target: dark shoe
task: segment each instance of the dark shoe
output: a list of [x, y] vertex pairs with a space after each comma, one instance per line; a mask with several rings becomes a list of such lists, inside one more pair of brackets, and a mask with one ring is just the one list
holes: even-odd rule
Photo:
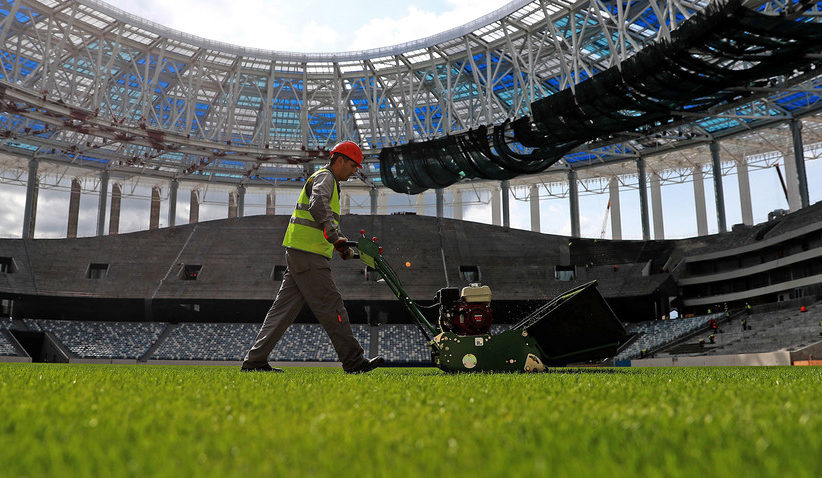
[[384, 357], [378, 356], [371, 359], [367, 360], [360, 366], [352, 370], [346, 371], [346, 373], [353, 374], [357, 374], [366, 373], [371, 371], [380, 366], [384, 364]]
[[283, 372], [283, 369], [272, 367], [266, 362], [258, 363], [250, 363], [244, 362], [241, 367], [241, 371], [247, 372], [251, 371], [268, 372]]

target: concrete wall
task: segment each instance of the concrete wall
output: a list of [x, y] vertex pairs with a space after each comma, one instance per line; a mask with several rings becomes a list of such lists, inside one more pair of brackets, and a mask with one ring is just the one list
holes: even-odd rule
[[666, 367], [679, 366], [683, 367], [702, 366], [787, 366], [792, 364], [791, 357], [791, 353], [787, 351], [778, 351], [776, 352], [749, 354], [727, 355], [712, 355], [698, 356], [654, 358], [631, 360], [631, 367]]

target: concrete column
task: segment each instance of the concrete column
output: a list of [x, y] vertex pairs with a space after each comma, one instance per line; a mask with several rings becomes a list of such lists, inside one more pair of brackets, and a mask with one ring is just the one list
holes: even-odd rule
[[119, 223], [121, 207], [122, 191], [122, 186], [119, 182], [112, 185], [112, 195], [111, 206], [109, 216], [109, 235], [115, 235], [119, 233]]
[[190, 193], [189, 223], [189, 224], [193, 224], [198, 223], [199, 219], [200, 192], [199, 189], [193, 189]]
[[104, 228], [108, 194], [109, 171], [105, 170], [101, 173], [100, 180], [100, 194], [98, 204], [97, 228], [96, 235], [101, 236], [105, 234]]
[[536, 232], [541, 232], [540, 215], [539, 189], [537, 185], [531, 185], [529, 193], [530, 212], [531, 224], [531, 231]]
[[415, 206], [417, 215], [425, 215], [425, 193], [420, 193], [415, 196]]
[[228, 218], [234, 218], [238, 217], [238, 194], [236, 190], [229, 192], [228, 199]]
[[749, 177], [747, 164], [745, 164], [744, 159], [736, 163], [737, 171], [737, 175], [739, 191], [740, 202], [743, 224], [748, 225], [753, 225], [752, 202], [751, 198]]
[[576, 171], [572, 169], [568, 173], [569, 200], [570, 204], [570, 211], [571, 233], [571, 237], [580, 237], [580, 225], [579, 208], [577, 184], [577, 176]]
[[621, 227], [621, 214], [619, 190], [619, 181], [617, 177], [612, 177], [609, 182], [609, 191], [610, 213], [612, 235], [611, 236], [612, 240], [622, 240]]
[[717, 219], [719, 232], [722, 233], [727, 231], [724, 197], [719, 149], [719, 143], [713, 140], [710, 144], [710, 150], [712, 158], [713, 178], [716, 201]]
[[29, 160], [29, 168], [27, 180], [26, 199], [24, 211], [24, 215], [22, 239], [33, 238], [35, 229], [36, 219], [37, 202], [39, 190], [39, 183], [38, 172], [39, 162], [35, 159]]
[[[276, 191], [270, 190], [266, 196], [266, 215], [276, 215]], [[343, 196], [348, 200], [348, 195]], [[345, 212], [346, 215], [349, 212]]]
[[341, 213], [342, 215], [346, 215], [350, 214], [351, 203], [351, 199], [350, 194], [344, 193], [342, 197], [341, 209]]
[[[809, 206], [809, 196], [806, 171], [804, 157], [804, 151], [803, 140], [801, 132], [802, 128], [802, 122], [798, 119], [792, 119], [789, 124], [792, 138], [793, 150], [793, 158], [785, 157], [786, 181], [789, 186], [789, 194], [793, 188], [796, 196], [790, 205], [791, 211]], [[790, 170], [788, 167], [788, 163], [792, 163]]]
[[376, 188], [372, 188], [369, 193], [370, 195], [370, 211], [371, 215], [378, 215], [379, 192]]
[[159, 229], [159, 221], [161, 201], [161, 190], [160, 186], [156, 185], [152, 187], [151, 197], [150, 218], [149, 229]]
[[76, 238], [77, 234], [79, 215], [79, 207], [82, 188], [80, 180], [77, 178], [72, 178], [69, 208], [67, 230], [67, 238]]
[[662, 203], [661, 188], [661, 181], [658, 173], [654, 172], [650, 175], [651, 200], [653, 221], [654, 237], [655, 240], [664, 240], [664, 229]]
[[704, 236], [708, 234], [707, 219], [707, 212], [704, 185], [704, 176], [702, 166], [698, 166], [693, 169], [693, 182], [695, 209], [695, 212], [697, 224], [697, 232], [699, 236]]
[[503, 180], [501, 183], [502, 214], [502, 225], [507, 228], [510, 227], [510, 206], [509, 202], [510, 198], [510, 182], [507, 180]]
[[490, 190], [491, 194], [491, 205], [492, 221], [492, 225], [501, 226], [501, 211], [500, 188], [493, 188]]
[[246, 190], [246, 186], [241, 184], [237, 189], [237, 196], [238, 204], [237, 202], [238, 210], [238, 217], [244, 217], [244, 206]]
[[642, 229], [642, 234], [643, 240], [650, 240], [650, 231], [648, 205], [647, 190], [647, 182], [645, 164], [645, 159], [641, 157], [637, 160], [638, 176], [638, 183], [640, 198], [640, 210]]
[[463, 203], [462, 205], [463, 198], [463, 194], [462, 190], [458, 189], [454, 189], [452, 194], [453, 200], [452, 217], [457, 220], [463, 220]]
[[179, 183], [177, 179], [173, 179], [170, 184], [169, 195], [168, 220], [168, 226], [173, 228], [176, 224], [176, 212]]
[[444, 204], [443, 189], [439, 188], [435, 189], [436, 207], [436, 218], [444, 218]]

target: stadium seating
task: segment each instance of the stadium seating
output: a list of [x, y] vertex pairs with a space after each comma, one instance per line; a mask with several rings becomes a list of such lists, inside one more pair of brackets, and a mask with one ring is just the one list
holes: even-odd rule
[[150, 359], [179, 360], [241, 360], [259, 329], [259, 324], [195, 323], [183, 323], [176, 326], [172, 325], [172, 330], [161, 344], [151, 355]]
[[782, 349], [788, 349], [805, 346], [822, 340], [820, 333], [819, 317], [822, 313], [822, 305], [808, 306], [808, 311], [804, 313], [799, 312], [798, 308], [787, 310], [780, 310], [754, 314], [747, 320], [751, 330], [742, 331], [741, 321], [736, 319], [721, 326], [722, 333], [715, 335], [716, 343], [711, 345], [706, 344], [702, 353], [713, 355], [738, 354], [769, 352]]
[[710, 318], [722, 319], [723, 313], [709, 315], [667, 320], [648, 321], [627, 325], [626, 330], [630, 333], [635, 333], [640, 336], [624, 350], [615, 357], [616, 360], [626, 360], [639, 357], [642, 349], [652, 350], [705, 326]]
[[[253, 323], [182, 323], [174, 327], [164, 341], [151, 355], [150, 359], [173, 360], [218, 360], [235, 361], [242, 360], [257, 335], [261, 324]], [[286, 332], [268, 358], [273, 361], [338, 361], [338, 357], [326, 333], [319, 324], [293, 324]], [[370, 340], [368, 326], [356, 324], [352, 326], [354, 334], [366, 351]]]
[[431, 353], [429, 348], [426, 344], [426, 340], [416, 325], [404, 324], [392, 324], [390, 325], [384, 325], [379, 328], [379, 354], [383, 356], [387, 363], [418, 363], [431, 364]]
[[83, 321], [32, 319], [24, 319], [24, 323], [32, 330], [52, 332], [75, 355], [82, 358], [136, 359], [146, 352], [159, 337], [166, 324], [158, 323]]
[[4, 334], [0, 334], [0, 356], [17, 356], [18, 354], [16, 348], [8, 340]]

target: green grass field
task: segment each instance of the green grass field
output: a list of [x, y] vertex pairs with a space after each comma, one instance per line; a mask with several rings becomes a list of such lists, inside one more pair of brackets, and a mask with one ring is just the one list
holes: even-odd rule
[[446, 375], [434, 369], [381, 369], [364, 376], [345, 376], [339, 369], [289, 368], [285, 374], [240, 374], [236, 368], [22, 364], [0, 364], [0, 476], [433, 476], [670, 477], [749, 476], [822, 477], [822, 369], [814, 367], [638, 369], [558, 369], [539, 375]]

